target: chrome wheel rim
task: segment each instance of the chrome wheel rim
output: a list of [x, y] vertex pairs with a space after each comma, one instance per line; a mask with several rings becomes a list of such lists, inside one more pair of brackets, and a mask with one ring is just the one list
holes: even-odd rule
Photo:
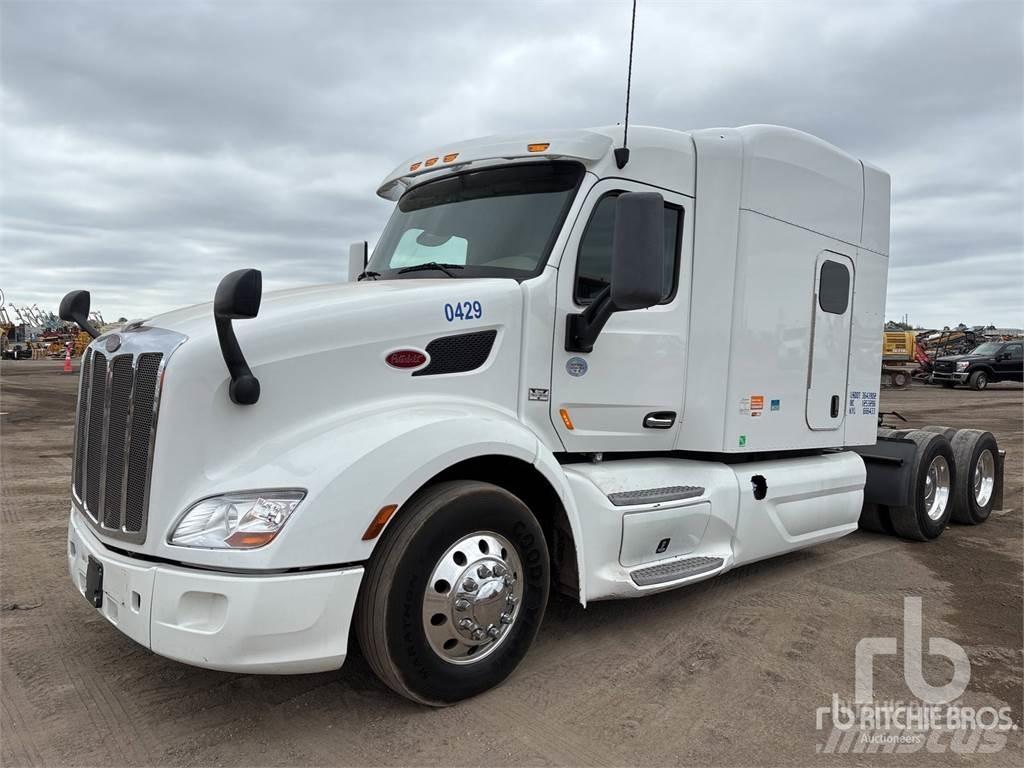
[[947, 509], [950, 493], [950, 479], [949, 464], [943, 456], [935, 456], [929, 465], [926, 477], [924, 499], [928, 517], [933, 520], [940, 520]]
[[986, 449], [979, 456], [975, 468], [973, 479], [973, 489], [975, 502], [980, 507], [985, 507], [991, 499], [995, 483], [995, 465], [994, 458], [990, 450]]
[[434, 566], [424, 592], [422, 623], [428, 643], [439, 657], [452, 664], [473, 664], [487, 657], [501, 645], [518, 619], [524, 589], [522, 565], [518, 554], [510, 541], [495, 532], [481, 531], [461, 538], [446, 551]]

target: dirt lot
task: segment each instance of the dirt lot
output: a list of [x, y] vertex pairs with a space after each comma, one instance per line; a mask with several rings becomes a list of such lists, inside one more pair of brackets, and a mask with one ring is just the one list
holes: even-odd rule
[[[239, 676], [196, 669], [154, 656], [113, 629], [69, 584], [64, 557], [76, 376], [60, 374], [60, 363], [25, 361], [0, 365], [0, 439], [2, 443], [0, 569], [2, 652], [2, 761], [4, 765], [771, 765], [960, 764], [965, 759], [954, 753], [826, 754], [827, 733], [815, 730], [815, 709], [830, 705], [832, 694], [853, 699], [855, 646], [864, 637], [902, 636], [902, 597], [922, 596], [925, 636], [947, 637], [966, 648], [973, 672], [962, 703], [976, 707], [1010, 705], [1018, 727], [1022, 716], [1022, 389], [1002, 385], [983, 393], [923, 387], [883, 394], [882, 407], [899, 410], [917, 426], [934, 423], [990, 429], [1008, 452], [1005, 510], [978, 528], [951, 527], [936, 543], [918, 544], [867, 533], [745, 568], [697, 586], [647, 599], [594, 604], [586, 610], [561, 597], [551, 604], [536, 646], [517, 673], [500, 689], [446, 710], [428, 710], [403, 701], [377, 682], [356, 652], [339, 673], [292, 677]], [[880, 656], [875, 662], [875, 699], [909, 699], [901, 656]], [[975, 765], [1021, 765], [1023, 732], [1015, 730], [999, 751], [967, 757]], [[936, 686], [949, 681], [951, 664], [926, 654], [924, 676]]]

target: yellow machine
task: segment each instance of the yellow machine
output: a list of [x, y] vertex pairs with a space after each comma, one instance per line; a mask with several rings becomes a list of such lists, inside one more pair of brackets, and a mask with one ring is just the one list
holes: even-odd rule
[[883, 386], [890, 386], [901, 389], [909, 387], [914, 373], [920, 366], [922, 352], [916, 342], [916, 333], [912, 331], [884, 331], [883, 336], [882, 377]]

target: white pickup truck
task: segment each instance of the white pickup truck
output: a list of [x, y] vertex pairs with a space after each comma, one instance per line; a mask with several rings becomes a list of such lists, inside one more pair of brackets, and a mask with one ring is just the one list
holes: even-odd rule
[[260, 271], [242, 270], [224, 277], [214, 302], [135, 322], [101, 335], [88, 323], [89, 292], [69, 292], [60, 311], [95, 336], [82, 362], [67, 558], [73, 584], [119, 630], [156, 653], [193, 665], [247, 673], [302, 673], [337, 669], [347, 656], [352, 631], [374, 671], [396, 692], [428, 705], [447, 705], [498, 685], [522, 660], [537, 633], [552, 589], [589, 601], [645, 596], [716, 576], [731, 568], [844, 536], [863, 526], [921, 540], [937, 537], [949, 521], [981, 523], [1000, 497], [1002, 456], [991, 434], [970, 430], [878, 431], [880, 347], [888, 263], [890, 191], [888, 174], [804, 133], [771, 125], [689, 131], [634, 127], [626, 154], [619, 127], [492, 137], [445, 146], [408, 159], [385, 178], [377, 193], [397, 205], [369, 260], [364, 246], [352, 248], [347, 282], [262, 294]]

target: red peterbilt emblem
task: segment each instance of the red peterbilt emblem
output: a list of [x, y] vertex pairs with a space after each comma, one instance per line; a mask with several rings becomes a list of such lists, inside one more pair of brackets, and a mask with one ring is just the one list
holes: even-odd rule
[[427, 362], [427, 357], [424, 353], [417, 350], [409, 349], [393, 351], [386, 356], [385, 361], [389, 366], [399, 369], [408, 369], [417, 368], [423, 365]]

